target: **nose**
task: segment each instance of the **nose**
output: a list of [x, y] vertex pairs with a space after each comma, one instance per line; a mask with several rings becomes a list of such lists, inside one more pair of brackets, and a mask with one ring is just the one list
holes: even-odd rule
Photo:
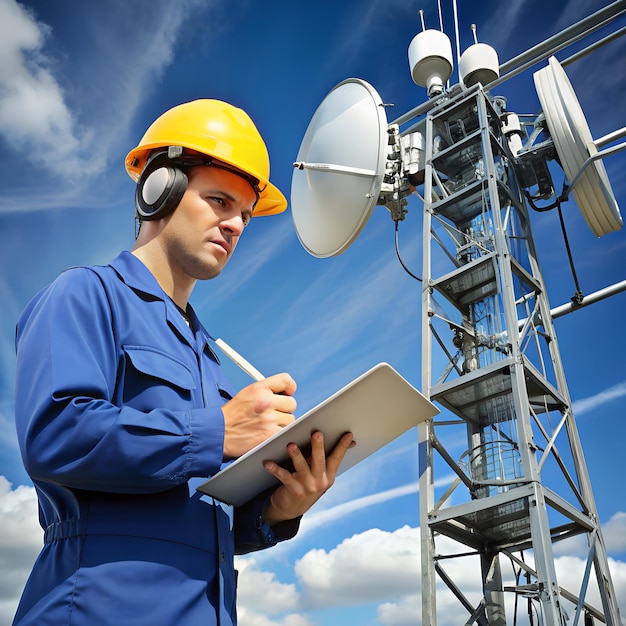
[[227, 232], [231, 234], [231, 236], [240, 236], [244, 229], [244, 223], [242, 215], [239, 213], [230, 216], [224, 219], [220, 223], [220, 228], [223, 232]]

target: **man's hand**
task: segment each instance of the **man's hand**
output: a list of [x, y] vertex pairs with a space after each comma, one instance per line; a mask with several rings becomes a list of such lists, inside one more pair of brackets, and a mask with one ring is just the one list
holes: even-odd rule
[[222, 407], [224, 418], [224, 459], [237, 458], [264, 441], [294, 420], [293, 414], [296, 408], [296, 400], [292, 397], [296, 390], [296, 383], [287, 373], [271, 376], [244, 388]]
[[355, 445], [352, 434], [346, 432], [327, 458], [324, 449], [324, 440], [322, 432], [316, 431], [311, 437], [311, 455], [309, 459], [305, 458], [297, 445], [292, 443], [286, 447], [295, 471], [291, 472], [270, 461], [265, 462], [264, 466], [267, 471], [283, 483], [271, 496], [264, 514], [264, 520], [271, 525], [304, 515], [333, 484], [340, 465], [347, 451]]

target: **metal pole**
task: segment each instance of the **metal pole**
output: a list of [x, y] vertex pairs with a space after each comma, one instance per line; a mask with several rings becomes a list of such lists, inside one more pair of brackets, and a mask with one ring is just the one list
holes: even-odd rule
[[604, 299], [621, 292], [626, 291], [626, 280], [597, 291], [584, 297], [578, 305], [572, 302], [562, 305], [551, 310], [550, 312], [553, 319], [557, 318]]

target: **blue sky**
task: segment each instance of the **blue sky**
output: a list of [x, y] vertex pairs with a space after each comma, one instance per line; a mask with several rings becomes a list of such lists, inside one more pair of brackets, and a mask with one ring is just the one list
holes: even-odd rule
[[[387, 104], [390, 121], [425, 101], [425, 91], [410, 80], [406, 49], [420, 27], [419, 9], [424, 9], [427, 26], [438, 27], [435, 0], [380, 0], [306, 3], [209, 0], [109, 0], [102, 2], [0, 0], [0, 267], [0, 527], [0, 623], [7, 623], [41, 540], [33, 491], [21, 465], [13, 428], [14, 322], [30, 297], [68, 265], [105, 263], [133, 242], [133, 184], [124, 171], [123, 160], [154, 118], [175, 104], [201, 97], [224, 99], [248, 111], [265, 137], [271, 156], [273, 182], [289, 197], [293, 162], [311, 116], [330, 89], [349, 76], [370, 81]], [[322, 260], [309, 256], [297, 241], [290, 214], [254, 220], [221, 278], [196, 287], [191, 301], [210, 332], [225, 339], [265, 374], [288, 370], [297, 381], [300, 414], [379, 361], [387, 361], [419, 388], [420, 382], [420, 289], [395, 260], [393, 223], [385, 209], [378, 207], [357, 242], [341, 256]], [[240, 617], [247, 626], [311, 626], [350, 623], [395, 626], [419, 623], [419, 529], [416, 436], [413, 431], [347, 473], [305, 519], [300, 535], [290, 543], [240, 560]], [[617, 465], [626, 435], [626, 374], [623, 366], [624, 338], [621, 332], [626, 295], [620, 294], [555, 321], [560, 347], [619, 595], [626, 599], [626, 503]], [[609, 3], [587, 0], [461, 2], [459, 12], [462, 49], [472, 43], [470, 25], [476, 23], [479, 40], [496, 48], [502, 63]], [[626, 50], [623, 39], [566, 68], [596, 139], [624, 125]], [[626, 231], [596, 239], [588, 229], [573, 201], [566, 203], [564, 213], [582, 291], [587, 294], [626, 279]], [[556, 214], [531, 214], [551, 306], [567, 303], [575, 291]], [[531, 77], [534, 67], [493, 91], [507, 97], [510, 111], [536, 114], [540, 107]], [[404, 260], [417, 273], [421, 267], [421, 218], [419, 201], [413, 199], [399, 233]], [[604, 159], [618, 203], [626, 208], [626, 156], [622, 153]], [[584, 568], [584, 553], [575, 547], [558, 555], [563, 572]], [[443, 0], [445, 29], [454, 41], [451, 1]], [[237, 386], [249, 383], [244, 374], [225, 364]], [[442, 624], [460, 622], [442, 606]], [[577, 47], [556, 55], [563, 60]]]

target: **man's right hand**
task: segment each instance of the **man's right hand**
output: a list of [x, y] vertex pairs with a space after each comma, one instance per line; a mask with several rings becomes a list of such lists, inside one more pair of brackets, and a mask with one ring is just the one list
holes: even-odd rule
[[264, 441], [294, 420], [293, 414], [296, 408], [296, 400], [292, 397], [296, 390], [296, 384], [289, 374], [283, 373], [271, 376], [244, 388], [222, 407], [225, 428], [224, 439], [224, 459], [237, 458]]

